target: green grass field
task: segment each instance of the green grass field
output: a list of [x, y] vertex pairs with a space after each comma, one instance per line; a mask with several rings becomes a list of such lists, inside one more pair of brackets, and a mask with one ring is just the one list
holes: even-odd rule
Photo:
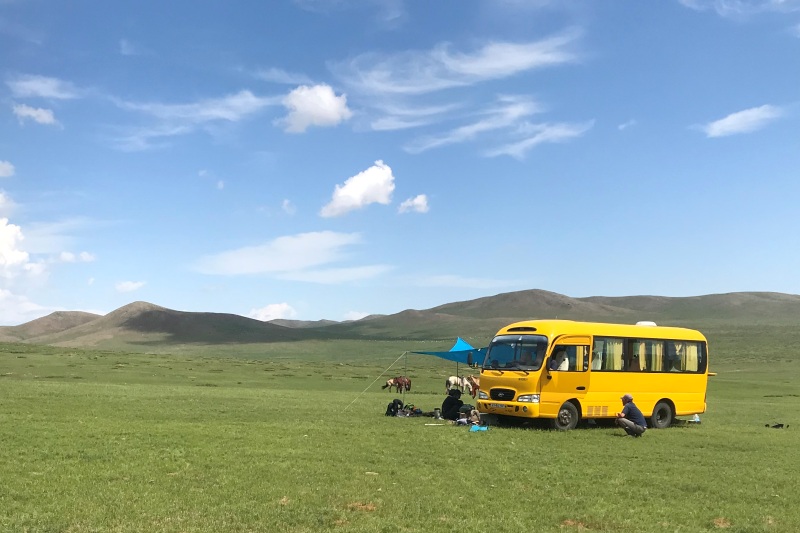
[[[432, 418], [384, 418], [385, 404], [398, 395], [379, 389], [382, 379], [407, 371], [415, 384], [404, 400], [428, 410], [442, 404], [445, 377], [454, 373], [455, 364], [424, 356], [399, 357], [408, 347], [399, 342], [347, 341], [230, 348], [216, 354], [210, 347], [183, 347], [178, 354], [137, 354], [72, 350], [26, 345], [0, 345], [0, 530], [12, 532], [99, 532], [412, 531], [579, 532], [800, 531], [800, 493], [798, 489], [800, 410], [800, 363], [791, 327], [767, 334], [720, 328], [708, 332], [712, 351], [709, 409], [699, 425], [684, 424], [631, 440], [610, 426], [566, 432], [492, 427], [488, 432], [470, 433], [463, 427], [432, 424]], [[438, 349], [445, 345], [416, 342], [409, 349]], [[780, 430], [763, 427], [780, 422], [790, 426]], [[379, 382], [375, 381], [392, 362], [394, 366]]]

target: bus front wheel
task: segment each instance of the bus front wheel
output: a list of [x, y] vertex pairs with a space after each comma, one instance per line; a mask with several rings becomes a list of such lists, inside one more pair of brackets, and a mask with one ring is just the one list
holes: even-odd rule
[[557, 416], [553, 421], [554, 428], [558, 430], [569, 430], [573, 429], [577, 426], [579, 419], [579, 414], [577, 409], [573, 403], [569, 402], [565, 402], [559, 409]]
[[662, 401], [657, 403], [654, 409], [650, 421], [651, 428], [661, 429], [669, 427], [673, 421], [674, 417], [674, 413], [671, 405], [668, 402]]

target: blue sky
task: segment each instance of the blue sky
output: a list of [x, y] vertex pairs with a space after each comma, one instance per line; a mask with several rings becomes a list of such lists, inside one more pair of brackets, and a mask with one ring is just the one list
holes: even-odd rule
[[261, 319], [346, 320], [537, 287], [575, 297], [639, 295], [685, 296], [738, 291], [800, 292], [800, 184], [800, 0], [688, 0], [659, 2], [325, 0], [254, 2], [0, 0], [0, 325], [16, 325], [60, 309], [106, 313], [137, 299], [184, 311], [227, 312]]

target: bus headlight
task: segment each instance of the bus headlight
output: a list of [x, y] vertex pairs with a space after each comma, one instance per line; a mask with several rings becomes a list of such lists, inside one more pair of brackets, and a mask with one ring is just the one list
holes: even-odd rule
[[478, 394], [478, 399], [487, 400], [489, 399], [489, 395], [487, 393], [483, 391], [479, 391]]
[[523, 395], [519, 396], [517, 400], [518, 402], [527, 403], [534, 403], [538, 404], [540, 400], [540, 395], [538, 394], [530, 394], [528, 395]]

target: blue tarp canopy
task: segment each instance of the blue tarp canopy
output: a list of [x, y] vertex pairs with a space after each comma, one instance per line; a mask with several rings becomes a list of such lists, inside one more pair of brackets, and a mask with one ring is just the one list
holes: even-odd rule
[[425, 351], [415, 351], [411, 353], [420, 354], [431, 355], [455, 362], [467, 365], [471, 363], [481, 365], [486, 354], [487, 348], [476, 349], [459, 337], [458, 337], [453, 347], [448, 351], [443, 352]]

